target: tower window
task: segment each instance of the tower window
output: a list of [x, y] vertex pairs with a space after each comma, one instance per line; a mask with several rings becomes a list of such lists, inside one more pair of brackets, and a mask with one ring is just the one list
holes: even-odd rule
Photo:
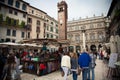
[[60, 7], [59, 9], [59, 13], [61, 11], [63, 11], [63, 7]]

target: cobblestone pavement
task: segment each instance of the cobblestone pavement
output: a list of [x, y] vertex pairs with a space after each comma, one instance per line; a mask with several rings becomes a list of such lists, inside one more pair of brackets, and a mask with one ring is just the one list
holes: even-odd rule
[[[57, 72], [53, 72], [49, 74], [42, 76], [38, 76], [26, 73], [22, 73], [21, 76], [22, 80], [64, 80], [60, 73], [60, 71], [55, 71]], [[97, 59], [96, 62], [97, 66], [96, 64], [95, 71], [95, 80], [110, 80], [106, 78], [108, 67], [107, 69], [107, 64], [104, 63], [103, 60], [101, 60]], [[82, 80], [82, 74], [78, 76], [78, 80]], [[72, 75], [69, 75], [68, 78], [68, 80], [72, 80]]]

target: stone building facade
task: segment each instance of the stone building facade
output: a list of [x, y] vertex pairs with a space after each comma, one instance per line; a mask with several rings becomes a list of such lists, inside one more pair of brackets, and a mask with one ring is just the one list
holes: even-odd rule
[[25, 26], [27, 23], [27, 7], [29, 4], [21, 0], [0, 0], [0, 41], [3, 42], [16, 42], [22, 40], [26, 38], [26, 31]]
[[58, 21], [48, 15], [46, 15], [46, 23], [45, 34], [45, 38], [56, 39], [58, 39]]
[[[28, 39], [45, 38], [56, 38], [54, 39], [58, 38], [58, 24], [57, 20], [56, 20], [48, 15], [47, 14], [47, 13], [39, 9], [32, 6], [28, 3], [22, 0], [0, 0], [0, 42], [18, 42], [24, 39]], [[52, 27], [52, 30], [46, 30], [48, 29], [48, 25]], [[50, 37], [46, 37], [48, 36], [49, 33], [50, 35]], [[49, 19], [49, 23], [48, 21]]]
[[46, 14], [45, 12], [30, 5], [29, 5], [27, 9], [28, 16], [27, 19], [27, 28], [28, 26], [27, 33], [27, 39], [31, 39], [44, 38], [45, 32], [44, 32], [46, 24], [46, 16], [47, 12]]
[[[111, 47], [111, 53], [119, 53], [120, 55], [120, 48], [119, 50], [120, 46], [120, 0], [112, 0], [112, 2], [110, 8], [108, 12], [107, 17], [109, 17], [111, 21], [107, 31], [107, 42], [113, 45], [109, 46]], [[120, 57], [119, 58], [120, 60]]]
[[92, 45], [96, 46], [96, 50], [97, 50], [105, 43], [106, 37], [106, 26], [107, 28], [106, 23], [107, 23], [106, 20], [107, 18], [102, 15], [100, 16], [96, 16], [88, 18], [89, 17], [82, 19], [70, 21], [68, 21], [67, 26], [67, 38], [70, 42], [69, 49], [71, 51], [77, 52], [78, 51], [82, 51], [83, 47], [83, 31], [85, 31], [85, 43], [86, 49], [90, 50], [90, 48]]

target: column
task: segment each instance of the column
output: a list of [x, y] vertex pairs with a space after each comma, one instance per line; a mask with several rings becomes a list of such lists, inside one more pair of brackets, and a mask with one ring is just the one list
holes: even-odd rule
[[83, 49], [87, 48], [84, 46], [86, 45], [85, 42], [85, 32], [83, 32]]
[[86, 49], [86, 45], [85, 40], [86, 42], [85, 37], [85, 30], [82, 30], [83, 36], [83, 49], [87, 50]]

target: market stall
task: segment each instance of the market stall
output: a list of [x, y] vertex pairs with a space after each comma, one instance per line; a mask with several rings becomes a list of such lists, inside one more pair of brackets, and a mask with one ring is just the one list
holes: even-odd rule
[[[57, 49], [59, 44], [58, 43], [56, 39], [32, 39], [30, 40], [25, 40], [21, 42], [24, 44], [37, 44], [37, 46], [41, 46], [41, 48], [39, 52], [35, 52], [30, 50], [29, 51], [27, 50], [22, 53], [23, 55], [21, 57], [21, 63], [23, 66], [23, 72], [25, 72], [37, 75], [39, 75], [37, 76], [47, 74], [57, 70], [60, 68], [59, 58], [60, 56], [57, 51], [49, 51], [48, 47], [49, 45], [49, 48], [52, 48], [50, 49], [57, 48], [53, 50], [56, 50]], [[52, 46], [53, 45], [55, 46]]]
[[50, 73], [59, 69], [59, 64], [58, 59], [50, 59], [41, 61], [37, 61], [37, 59], [35, 60], [31, 60], [33, 61], [27, 60], [22, 60], [23, 68], [23, 72], [25, 72], [37, 75], [40, 76], [38, 75], [42, 75]]

